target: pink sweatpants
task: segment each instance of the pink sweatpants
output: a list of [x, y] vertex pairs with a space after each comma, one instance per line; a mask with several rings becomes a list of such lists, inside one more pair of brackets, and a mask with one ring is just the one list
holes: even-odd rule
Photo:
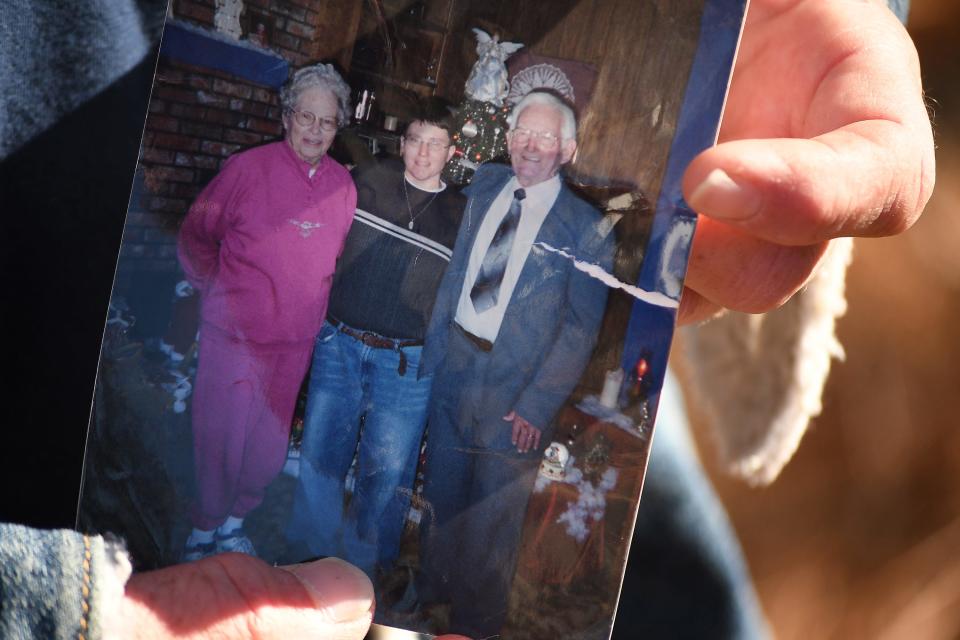
[[276, 348], [249, 345], [235, 341], [216, 328], [205, 324], [201, 330], [198, 367], [193, 397], [192, 421], [194, 440], [194, 458], [197, 492], [192, 511], [193, 527], [205, 530], [216, 529], [228, 516], [243, 517], [261, 503], [266, 488], [279, 474], [285, 461], [291, 422], [299, 389], [309, 363], [313, 342]]

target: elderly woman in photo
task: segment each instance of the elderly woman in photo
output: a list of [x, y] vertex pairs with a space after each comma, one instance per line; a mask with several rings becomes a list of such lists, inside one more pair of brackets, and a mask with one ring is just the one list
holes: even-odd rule
[[191, 511], [193, 529], [185, 544], [183, 560], [192, 560], [228, 550], [256, 554], [243, 529], [243, 517], [261, 502], [266, 486], [278, 475], [284, 463], [296, 397], [307, 368], [314, 340], [325, 316], [333, 273], [356, 207], [356, 190], [347, 170], [326, 154], [340, 126], [348, 120], [350, 89], [332, 66], [319, 64], [299, 70], [281, 92], [285, 139], [233, 155], [194, 202], [181, 228], [178, 241], [179, 263], [202, 297], [199, 355], [192, 414], [197, 494]]

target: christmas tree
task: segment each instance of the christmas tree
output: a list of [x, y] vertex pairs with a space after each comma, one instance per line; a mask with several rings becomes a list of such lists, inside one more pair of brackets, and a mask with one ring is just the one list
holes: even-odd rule
[[497, 106], [493, 103], [473, 99], [468, 97], [458, 109], [456, 113], [453, 140], [455, 147], [454, 155], [445, 168], [443, 177], [446, 182], [461, 185], [468, 183], [479, 164], [492, 160], [505, 159], [507, 155], [506, 136], [507, 128], [507, 119], [510, 109], [507, 105]]

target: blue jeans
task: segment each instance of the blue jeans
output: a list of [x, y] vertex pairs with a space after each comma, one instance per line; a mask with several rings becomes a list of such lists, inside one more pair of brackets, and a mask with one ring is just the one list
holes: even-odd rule
[[[388, 567], [397, 556], [417, 464], [431, 388], [431, 377], [416, 378], [422, 347], [405, 347], [401, 350], [406, 362], [406, 372], [399, 375], [401, 351], [368, 346], [325, 322], [317, 338], [310, 375], [299, 476], [291, 520], [287, 530], [288, 539], [305, 542], [316, 556], [340, 556], [372, 575], [377, 562]], [[345, 512], [345, 478], [356, 455], [352, 497]]]
[[0, 638], [53, 639], [86, 637], [99, 638], [102, 633], [102, 618], [107, 596], [103, 586], [109, 580], [124, 580], [126, 571], [118, 568], [116, 557], [122, 546], [98, 536], [86, 536], [70, 530], [38, 530], [0, 522]]

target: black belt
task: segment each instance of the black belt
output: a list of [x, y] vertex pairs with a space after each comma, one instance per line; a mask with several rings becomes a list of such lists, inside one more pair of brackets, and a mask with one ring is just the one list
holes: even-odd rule
[[490, 352], [493, 347], [493, 343], [490, 341], [475, 335], [466, 330], [459, 323], [454, 322], [454, 324], [459, 331], [471, 342], [479, 349], [484, 352]]
[[365, 345], [373, 348], [393, 350], [399, 352], [399, 358], [398, 375], [405, 376], [407, 363], [402, 348], [423, 346], [423, 341], [413, 340], [395, 340], [370, 331], [363, 331], [355, 329], [333, 318], [328, 317], [328, 321], [342, 333], [361, 342]]

